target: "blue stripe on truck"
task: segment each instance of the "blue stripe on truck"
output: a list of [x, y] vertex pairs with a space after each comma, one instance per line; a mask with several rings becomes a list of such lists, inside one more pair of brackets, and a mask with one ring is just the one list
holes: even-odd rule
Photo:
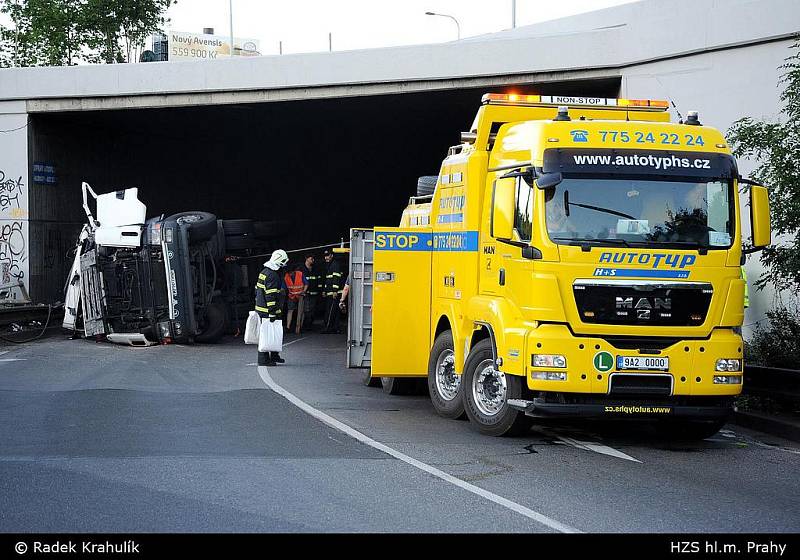
[[375, 250], [382, 251], [422, 251], [463, 252], [477, 252], [479, 235], [477, 231], [449, 232], [441, 232], [431, 233], [408, 231], [400, 231], [396, 232], [375, 232]]

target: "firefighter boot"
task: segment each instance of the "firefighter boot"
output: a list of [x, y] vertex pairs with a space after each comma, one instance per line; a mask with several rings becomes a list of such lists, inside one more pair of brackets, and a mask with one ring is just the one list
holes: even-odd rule
[[271, 357], [272, 353], [268, 352], [258, 352], [258, 366], [269, 366], [273, 367], [277, 365]]
[[281, 364], [285, 363], [285, 359], [281, 358], [278, 352], [270, 352], [270, 361], [274, 363], [278, 363]]

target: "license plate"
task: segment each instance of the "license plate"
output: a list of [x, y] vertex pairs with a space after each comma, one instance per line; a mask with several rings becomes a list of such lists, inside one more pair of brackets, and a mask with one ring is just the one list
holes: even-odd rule
[[617, 370], [648, 370], [669, 371], [669, 358], [665, 357], [622, 356], [617, 356]]

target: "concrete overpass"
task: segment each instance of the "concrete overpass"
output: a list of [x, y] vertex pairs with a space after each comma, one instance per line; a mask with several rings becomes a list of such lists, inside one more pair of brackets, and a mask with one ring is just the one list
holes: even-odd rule
[[800, 10], [792, 0], [650, 0], [450, 43], [353, 51], [239, 58], [212, 61], [17, 69], [3, 71], [2, 100], [25, 100], [28, 113], [63, 111], [170, 107], [234, 103], [247, 103], [388, 94], [475, 87], [490, 87], [520, 83], [545, 83], [636, 75], [628, 70], [643, 65], [787, 40], [800, 28]]
[[[484, 90], [514, 88], [528, 92], [672, 99], [680, 111], [700, 110], [703, 121], [724, 130], [740, 116], [778, 118], [779, 68], [800, 25], [800, 10], [794, 0], [650, 0], [450, 43], [367, 50], [207, 61], [0, 70], [0, 165], [5, 198], [0, 199], [0, 263], [6, 262], [6, 275], [23, 277], [36, 301], [60, 300], [68, 250], [82, 216], [78, 193], [83, 179], [102, 191], [135, 185], [153, 214], [201, 207], [225, 217], [288, 218], [296, 223], [291, 242], [297, 245], [340, 238], [350, 225], [395, 224], [418, 175], [435, 173], [446, 149], [470, 123]], [[42, 176], [42, 168], [52, 168], [52, 179]], [[764, 312], [755, 301], [754, 316]]]

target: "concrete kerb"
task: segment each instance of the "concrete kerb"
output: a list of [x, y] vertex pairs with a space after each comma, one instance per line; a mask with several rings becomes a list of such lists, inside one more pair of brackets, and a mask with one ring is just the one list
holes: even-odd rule
[[737, 425], [762, 432], [796, 442], [800, 443], [800, 419], [785, 416], [773, 415], [757, 412], [741, 412], [737, 411], [732, 418], [732, 422]]

